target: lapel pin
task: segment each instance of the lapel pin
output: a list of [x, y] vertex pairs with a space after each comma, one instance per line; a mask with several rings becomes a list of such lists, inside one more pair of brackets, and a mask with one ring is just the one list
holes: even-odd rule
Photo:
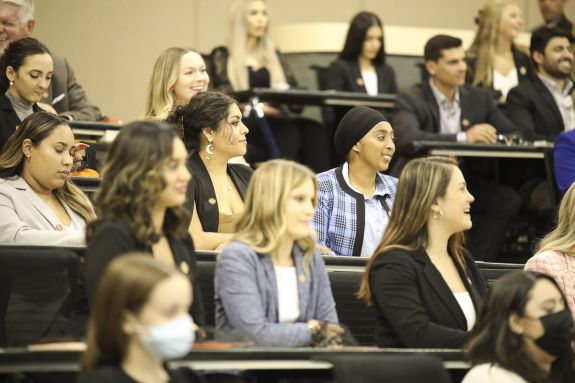
[[208, 200], [209, 204], [214, 205], [216, 204], [216, 199], [214, 198], [209, 198]]
[[299, 280], [301, 283], [305, 283], [306, 282], [306, 278], [304, 274], [300, 274], [299, 276]]
[[182, 261], [179, 266], [180, 270], [185, 274], [188, 274], [190, 269], [188, 263], [186, 261]]
[[519, 70], [520, 74], [522, 75], [526, 75], [527, 73], [527, 69], [523, 66], [521, 66]]
[[356, 81], [357, 85], [362, 86], [364, 85], [364, 82], [362, 78], [357, 78]]
[[462, 121], [462, 125], [465, 127], [469, 127], [470, 125], [470, 121], [467, 119], [463, 119]]

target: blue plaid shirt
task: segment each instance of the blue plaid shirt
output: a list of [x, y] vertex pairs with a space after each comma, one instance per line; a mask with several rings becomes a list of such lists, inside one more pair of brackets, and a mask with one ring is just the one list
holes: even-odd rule
[[[329, 248], [335, 255], [348, 256], [360, 256], [362, 247], [365, 227], [365, 199], [364, 195], [353, 190], [346, 182], [343, 176], [343, 166], [339, 167], [317, 175], [319, 185], [318, 196], [318, 206], [313, 218], [313, 224], [317, 232], [319, 245]], [[376, 177], [376, 194], [382, 194], [387, 205], [391, 208], [396, 192], [398, 179], [378, 173]]]

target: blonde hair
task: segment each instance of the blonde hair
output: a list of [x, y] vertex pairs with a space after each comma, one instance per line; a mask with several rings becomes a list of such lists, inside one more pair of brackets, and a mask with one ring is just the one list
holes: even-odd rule
[[[261, 1], [265, 2], [265, 0], [234, 0], [231, 7], [230, 16], [230, 32], [228, 44], [229, 55], [227, 69], [228, 77], [232, 86], [235, 91], [245, 90], [249, 89], [249, 85], [248, 72], [246, 68], [247, 44], [247, 33], [246, 22], [248, 3], [255, 1]], [[253, 56], [262, 67], [266, 67], [270, 73], [270, 87], [273, 88], [277, 85], [286, 83], [286, 77], [281, 65], [275, 46], [269, 35], [269, 23], [268, 27], [261, 38], [259, 38], [254, 47]]]
[[[279, 248], [281, 238], [286, 235], [287, 227], [283, 211], [283, 207], [290, 193], [296, 188], [308, 181], [312, 181], [314, 186], [314, 196], [313, 200], [314, 210], [317, 205], [317, 180], [314, 173], [307, 167], [292, 161], [279, 159], [266, 162], [259, 166], [253, 174], [248, 187], [245, 202], [245, 208], [236, 225], [236, 233], [232, 239], [247, 244], [257, 253], [268, 254], [273, 253]], [[296, 241], [297, 245], [304, 251], [304, 263], [307, 272], [315, 247], [315, 240], [309, 236]]]
[[[499, 27], [503, 11], [508, 5], [520, 5], [518, 0], [489, 0], [480, 11], [479, 19], [479, 26], [472, 44], [468, 51], [468, 57], [476, 59], [472, 84], [476, 86], [491, 87], [493, 82], [493, 59], [495, 52], [495, 48], [499, 33]], [[525, 50], [525, 48], [512, 44], [518, 49]]]
[[569, 255], [575, 255], [575, 183], [573, 183], [564, 195], [559, 208], [557, 216], [557, 226], [540, 241], [536, 248], [536, 253], [540, 253], [546, 251], [557, 251]]
[[172, 47], [163, 51], [157, 58], [153, 69], [148, 88], [144, 118], [153, 119], [165, 120], [174, 107], [175, 101], [175, 96], [173, 92], [173, 88], [178, 78], [181, 68], [181, 58], [186, 54], [190, 52], [197, 52], [189, 48], [179, 47]]
[[[53, 131], [60, 126], [70, 127], [63, 118], [43, 111], [39, 111], [34, 113], [22, 121], [19, 127], [10, 137], [2, 150], [0, 157], [0, 178], [8, 178], [16, 176], [22, 176], [26, 162], [22, 147], [24, 140], [29, 139], [33, 146], [38, 146], [45, 139], [52, 134]], [[92, 222], [95, 218], [94, 210], [87, 196], [74, 184], [70, 178], [67, 178], [62, 187], [53, 190], [54, 195], [61, 201], [65, 203], [87, 223]]]
[[[453, 158], [433, 156], [412, 160], [407, 164], [401, 174], [390, 220], [381, 242], [368, 262], [362, 279], [358, 296], [370, 304], [372, 303], [372, 295], [369, 283], [369, 276], [371, 268], [376, 259], [384, 253], [394, 249], [399, 249], [411, 252], [424, 250], [427, 246], [429, 241], [427, 227], [432, 205], [439, 198], [445, 195], [446, 191], [454, 170], [457, 166], [457, 162]], [[466, 266], [463, 254], [463, 231], [451, 236], [449, 240], [449, 248], [457, 263], [465, 270]]]

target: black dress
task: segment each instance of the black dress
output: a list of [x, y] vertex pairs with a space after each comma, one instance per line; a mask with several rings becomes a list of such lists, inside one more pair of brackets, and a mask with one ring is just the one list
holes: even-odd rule
[[[130, 252], [144, 252], [152, 255], [152, 249], [138, 240], [125, 222], [117, 221], [105, 221], [98, 225], [89, 239], [87, 244], [84, 276], [88, 297], [93, 303], [101, 277], [109, 263], [120, 255]], [[191, 236], [187, 233], [184, 239], [176, 239], [173, 235], [167, 234], [167, 238], [177, 267], [189, 276], [193, 287], [193, 301], [190, 312], [196, 324], [201, 325], [205, 323], [204, 314], [204, 308], [197, 271], [197, 260], [196, 254]]]
[[[103, 366], [87, 372], [79, 376], [78, 383], [139, 383], [130, 376], [119, 366]], [[167, 370], [170, 378], [168, 383], [198, 383], [206, 381], [202, 377], [196, 374], [193, 370], [186, 368], [181, 368], [173, 370]]]

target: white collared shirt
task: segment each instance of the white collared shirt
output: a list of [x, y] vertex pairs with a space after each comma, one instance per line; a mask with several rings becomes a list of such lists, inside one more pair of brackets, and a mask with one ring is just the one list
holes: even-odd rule
[[444, 134], [455, 134], [458, 142], [467, 142], [467, 137], [466, 133], [461, 131], [461, 110], [459, 89], [457, 89], [453, 100], [449, 100], [444, 94], [440, 92], [434, 84], [431, 78], [429, 82], [434, 97], [439, 107], [440, 121], [440, 132]]

